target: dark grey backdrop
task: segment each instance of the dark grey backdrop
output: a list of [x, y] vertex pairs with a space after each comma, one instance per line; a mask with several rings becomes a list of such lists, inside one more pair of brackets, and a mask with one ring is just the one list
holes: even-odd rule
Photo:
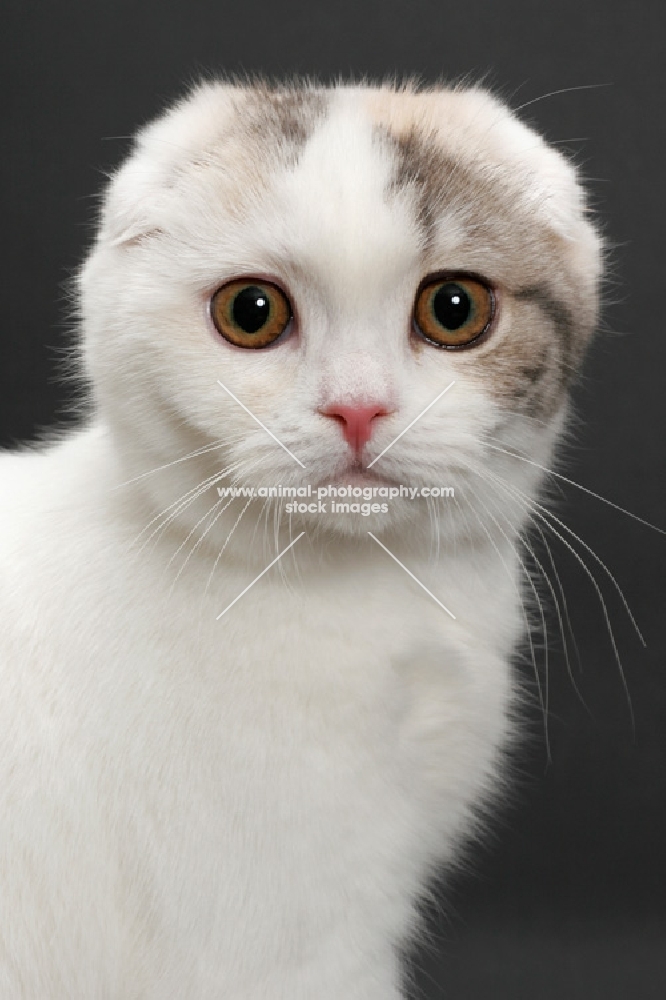
[[[664, 292], [663, 288], [664, 16], [661, 0], [625, 4], [603, 0], [440, 2], [436, 0], [238, 1], [109, 0], [99, 3], [68, 0], [55, 4], [5, 0], [0, 33], [4, 136], [1, 195], [3, 306], [0, 373], [0, 435], [4, 445], [28, 439], [62, 414], [74, 391], [58, 381], [55, 363], [68, 335], [63, 287], [90, 238], [94, 201], [104, 171], [117, 164], [128, 147], [126, 136], [203, 72], [259, 70], [272, 74], [419, 74], [428, 79], [486, 75], [516, 106], [537, 100], [523, 113], [581, 164], [613, 250], [604, 325], [574, 396], [581, 425], [562, 471], [623, 506], [665, 528]], [[483, 845], [471, 853], [471, 873], [455, 877], [446, 906], [430, 912], [431, 943], [416, 955], [414, 996], [527, 1000], [643, 1000], [666, 997], [666, 815], [665, 538], [582, 493], [565, 486], [558, 514], [595, 549], [618, 577], [648, 642], [642, 649], [607, 578], [583, 549], [606, 595], [635, 715], [634, 727], [595, 589], [571, 553], [554, 543], [580, 654], [575, 676], [587, 708], [577, 699], [558, 646], [552, 657], [549, 729], [552, 763], [548, 764], [537, 710], [526, 712], [527, 741], [516, 763], [516, 792]], [[549, 91], [589, 85], [601, 86], [536, 100]], [[551, 639], [556, 644], [556, 618], [550, 613]]]

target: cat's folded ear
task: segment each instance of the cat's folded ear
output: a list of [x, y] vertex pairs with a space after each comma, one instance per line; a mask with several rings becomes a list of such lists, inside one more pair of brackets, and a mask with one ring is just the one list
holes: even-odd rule
[[223, 83], [201, 86], [172, 108], [139, 131], [129, 157], [112, 176], [103, 199], [99, 233], [100, 242], [118, 246], [134, 242], [168, 224], [171, 200], [168, 196], [185, 167], [198, 157], [219, 135], [231, 117], [233, 105], [233, 88]]
[[436, 124], [448, 148], [457, 147], [462, 159], [473, 156], [490, 165], [509, 168], [516, 179], [526, 184], [524, 192], [543, 223], [567, 239], [586, 213], [585, 193], [572, 163], [519, 118], [509, 107], [490, 92], [479, 87], [441, 91]]
[[142, 238], [159, 227], [156, 220], [159, 216], [158, 207], [160, 180], [152, 166], [145, 158], [132, 157], [114, 175], [106, 192], [102, 210], [99, 237], [100, 242], [112, 245], [129, 244]]
[[586, 193], [577, 169], [563, 154], [544, 140], [538, 133], [528, 126], [505, 104], [480, 87], [455, 93], [461, 105], [456, 114], [468, 124], [456, 131], [457, 141], [465, 143], [468, 156], [471, 149], [484, 161], [505, 171], [511, 188], [517, 195], [520, 208], [539, 225], [567, 244], [570, 255], [596, 280], [602, 270], [602, 240], [591, 218]]

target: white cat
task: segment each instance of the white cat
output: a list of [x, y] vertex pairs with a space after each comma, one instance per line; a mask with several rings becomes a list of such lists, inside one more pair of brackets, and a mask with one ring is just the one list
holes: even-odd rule
[[[502, 752], [512, 732], [511, 655], [525, 627], [518, 539], [564, 420], [567, 385], [595, 326], [601, 253], [573, 167], [483, 90], [205, 85], [145, 130], [106, 192], [98, 236], [80, 277], [82, 356], [93, 387], [94, 414], [85, 428], [46, 448], [4, 455], [0, 462], [0, 995], [5, 1000], [391, 1000], [402, 997], [400, 951], [418, 929], [416, 907], [430, 875], [452, 858], [502, 784]], [[323, 510], [287, 513], [288, 499], [224, 498], [224, 487], [322, 487], [374, 488], [379, 502], [389, 486], [454, 488], [449, 499], [393, 498], [369, 513]]]

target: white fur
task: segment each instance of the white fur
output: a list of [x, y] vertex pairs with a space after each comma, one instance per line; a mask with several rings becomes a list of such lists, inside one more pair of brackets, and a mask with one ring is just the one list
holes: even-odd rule
[[[82, 276], [84, 351], [98, 407], [91, 425], [43, 452], [3, 456], [0, 504], [0, 995], [7, 1000], [396, 1000], [401, 995], [398, 950], [416, 928], [415, 904], [435, 866], [449, 861], [501, 779], [500, 752], [510, 732], [510, 655], [523, 628], [516, 538], [523, 519], [506, 497], [492, 500], [513, 517], [514, 529], [484, 533], [454, 505], [439, 509], [439, 558], [432, 558], [432, 525], [425, 505], [403, 501], [385, 516], [268, 521], [232, 503], [205, 535], [197, 524], [217, 499], [213, 485], [139, 550], [151, 519], [225, 465], [241, 462], [235, 479], [252, 485], [344, 481], [350, 454], [336, 423], [316, 412], [326, 402], [383, 399], [395, 410], [371, 440], [375, 455], [454, 378], [457, 384], [377, 463], [378, 472], [413, 485], [459, 485], [465, 463], [506, 470], [506, 460], [483, 449], [483, 434], [501, 426], [500, 406], [450, 353], [408, 347], [409, 311], [423, 268], [419, 235], [407, 198], [386, 199], [390, 156], [374, 140], [360, 92], [340, 90], [296, 163], [257, 180], [251, 206], [235, 204], [246, 167], [228, 168], [214, 138], [232, 113], [229, 88], [208, 88], [148, 130], [110, 187], [99, 236]], [[299, 329], [285, 343], [262, 352], [237, 350], [214, 336], [205, 306], [213, 289], [243, 272], [278, 277], [298, 305]], [[560, 413], [546, 428], [514, 420], [511, 437], [537, 461], [547, 460], [562, 419]], [[465, 251], [461, 229], [441, 226], [435, 251], [447, 266]], [[301, 468], [216, 384], [219, 378], [306, 464]], [[366, 534], [370, 528], [456, 617], [454, 621]], [[223, 610], [301, 529], [307, 534], [224, 615]], [[578, 215], [578, 206], [560, 191], [554, 230]], [[512, 481], [531, 494], [537, 486], [534, 468], [511, 471]], [[148, 472], [221, 438], [220, 447], [146, 476]], [[205, 148], [206, 166], [188, 173], [187, 159]], [[508, 311], [496, 336], [510, 336]], [[507, 116], [513, 134], [533, 136]], [[539, 183], [550, 184], [554, 153]]]

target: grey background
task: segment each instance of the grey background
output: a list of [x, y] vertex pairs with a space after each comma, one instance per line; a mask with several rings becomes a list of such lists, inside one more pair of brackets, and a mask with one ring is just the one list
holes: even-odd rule
[[[1, 170], [3, 314], [0, 341], [0, 440], [5, 446], [22, 441], [65, 417], [76, 387], [61, 380], [56, 363], [69, 335], [65, 286], [91, 237], [96, 191], [128, 147], [127, 136], [203, 73], [255, 70], [277, 75], [307, 73], [323, 77], [417, 73], [427, 80], [484, 77], [516, 106], [532, 101], [523, 114], [581, 165], [612, 250], [602, 329], [575, 392], [576, 434], [560, 470], [595, 491], [664, 528], [665, 464], [663, 226], [664, 79], [663, 6], [656, 0], [625, 4], [588, 0], [552, 3], [415, 0], [224, 2], [22, 2], [5, 0], [0, 26], [4, 148]], [[554, 541], [555, 558], [565, 591], [581, 659], [573, 668], [585, 708], [567, 675], [554, 613], [550, 611], [550, 764], [537, 706], [525, 708], [525, 739], [514, 763], [514, 792], [487, 834], [429, 914], [429, 938], [413, 957], [413, 997], [640, 1000], [666, 997], [666, 777], [665, 576], [666, 538], [565, 484], [557, 513], [600, 555], [617, 577], [647, 639], [645, 650], [632, 631], [614, 589], [590, 555], [580, 548], [605, 593], [634, 711], [634, 725], [595, 589], [571, 553]], [[542, 99], [551, 90], [602, 84]], [[519, 660], [518, 669], [529, 679], [531, 669]]]

